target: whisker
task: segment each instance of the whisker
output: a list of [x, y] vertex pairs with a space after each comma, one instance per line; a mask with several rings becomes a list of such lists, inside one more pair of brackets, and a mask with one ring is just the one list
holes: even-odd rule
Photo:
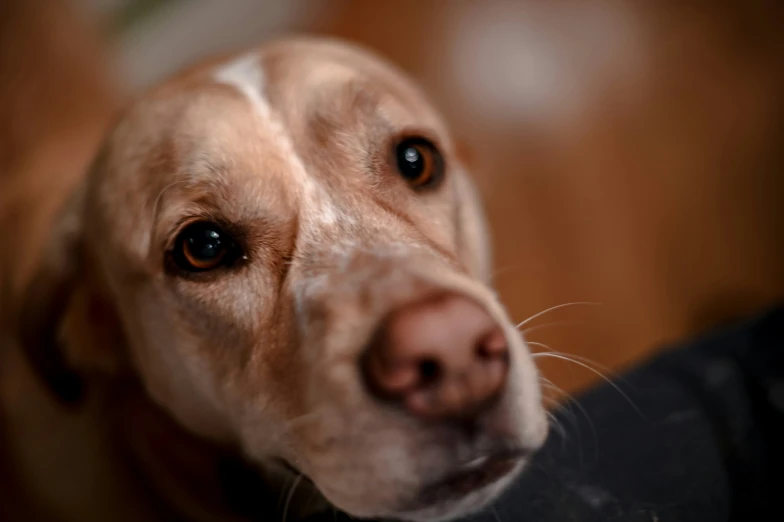
[[554, 306], [533, 315], [516, 325], [518, 329], [534, 320], [539, 317], [547, 313], [563, 308], [580, 305], [585, 306], [597, 306], [603, 303], [591, 302], [571, 302]]
[[[561, 355], [567, 356], [577, 361], [580, 361], [593, 366], [593, 367], [611, 375], [615, 379], [621, 377], [614, 373], [613, 370], [606, 366], [600, 364], [586, 357], [572, 354], [568, 354], [554, 350], [548, 345], [544, 343], [532, 341], [525, 341], [527, 345], [537, 346], [546, 350], [546, 353], [555, 353]], [[536, 352], [531, 354], [534, 356], [538, 353], [544, 353], [542, 352]]]
[[539, 352], [532, 354], [532, 357], [549, 357], [570, 362], [586, 369], [593, 373], [602, 379], [619, 393], [632, 407], [641, 417], [645, 418], [644, 414], [641, 411], [626, 393], [616, 384], [609, 378], [599, 371], [588, 364], [573, 358], [566, 354], [559, 352]]
[[566, 400], [562, 402], [555, 401], [560, 405], [567, 408], [570, 415], [574, 416], [574, 422], [577, 423], [577, 418], [572, 410], [572, 406], [576, 407], [580, 411], [591, 426], [593, 426], [593, 422], [582, 404], [569, 393], [568, 392], [552, 383], [548, 383], [547, 386], [552, 389], [561, 394]]
[[570, 394], [547, 379], [541, 376], [544, 385], [560, 394], [567, 399], [559, 404], [564, 412], [567, 413], [572, 423], [577, 431], [578, 442], [581, 446], [581, 436], [579, 430], [579, 425], [577, 417], [574, 412], [573, 407], [577, 408], [582, 414], [588, 424], [592, 434], [597, 454], [598, 456], [598, 435], [593, 421], [585, 408]]
[[520, 264], [515, 264], [513, 265], [508, 265], [500, 267], [493, 271], [490, 275], [491, 281], [495, 281], [498, 276], [508, 272], [514, 270], [522, 269], [524, 267]]
[[[578, 446], [582, 446], [581, 442], [582, 438], [579, 429], [579, 422], [570, 402], [571, 397], [567, 392], [553, 383], [547, 378], [540, 376], [541, 386], [544, 388], [554, 390], [560, 397], [566, 397], [565, 401], [557, 399], [554, 397], [543, 397], [543, 399], [549, 399], [550, 403], [554, 404], [566, 417], [575, 429], [578, 442]], [[562, 450], [564, 449], [568, 438], [565, 429], [562, 424]], [[553, 412], [553, 416], [557, 417]]]
[[[600, 370], [611, 377], [616, 382], [620, 381], [626, 384], [629, 384], [627, 380], [621, 375], [617, 373], [612, 369], [604, 365], [598, 363], [586, 357], [573, 354], [568, 354], [563, 352], [559, 352], [555, 350], [550, 346], [544, 343], [531, 341], [526, 341], [526, 344], [541, 347], [549, 352], [568, 357], [576, 361], [580, 361], [591, 366], [595, 369]], [[559, 388], [564, 394], [568, 396], [570, 400], [572, 399], [568, 394]], [[554, 386], [552, 382], [542, 377], [546, 381]], [[532, 352], [532, 356], [536, 355]]]
[[282, 515], [282, 522], [286, 522], [288, 513], [288, 510], [296, 489], [300, 483], [304, 475], [300, 474], [294, 481], [291, 487], [287, 496]]
[[566, 439], [566, 432], [556, 415], [549, 411], [545, 412], [547, 416], [550, 420], [552, 425], [558, 432], [561, 435], [562, 439]]
[[530, 327], [519, 332], [524, 336], [527, 337], [527, 335], [531, 333], [542, 329], [549, 328], [554, 326], [573, 325], [577, 323], [574, 321], [558, 321], [554, 322], [546, 323]]
[[[569, 400], [562, 402], [554, 399], [550, 399], [550, 402], [558, 408], [563, 414], [565, 419], [568, 420], [577, 430], [579, 427], [577, 417], [575, 413], [572, 409], [572, 405]], [[556, 421], [560, 422], [557, 415], [552, 412], [556, 410], [549, 410], [548, 413], [553, 416]], [[563, 429], [562, 435], [566, 438], [566, 430]]]
[[285, 478], [280, 489], [279, 495], [276, 508], [277, 512], [281, 512], [281, 508], [283, 507], [288, 492], [291, 485], [295, 482], [299, 475], [299, 472], [292, 471], [289, 476]]

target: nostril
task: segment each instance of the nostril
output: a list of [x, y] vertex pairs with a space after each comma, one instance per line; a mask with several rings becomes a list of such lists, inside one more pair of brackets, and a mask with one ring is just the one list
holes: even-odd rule
[[475, 354], [481, 359], [488, 359], [505, 358], [508, 353], [508, 344], [504, 333], [499, 327], [480, 339], [475, 346]]
[[420, 385], [429, 385], [439, 380], [442, 372], [440, 364], [434, 359], [425, 359], [419, 362], [419, 372], [421, 380]]

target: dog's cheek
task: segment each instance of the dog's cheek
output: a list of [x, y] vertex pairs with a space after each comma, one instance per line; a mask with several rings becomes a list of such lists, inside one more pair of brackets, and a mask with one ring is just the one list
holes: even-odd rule
[[492, 256], [492, 243], [483, 205], [477, 186], [468, 173], [462, 170], [457, 170], [454, 175], [455, 193], [457, 212], [456, 232], [458, 236], [459, 255], [473, 276], [484, 283], [489, 285], [493, 261]]
[[232, 439], [231, 430], [215, 370], [215, 362], [208, 356], [209, 352], [198, 337], [194, 336], [155, 287], [145, 286], [123, 294], [123, 318], [127, 332], [131, 361], [147, 392], [156, 403], [165, 409], [181, 424], [196, 434], [212, 439], [225, 440]]

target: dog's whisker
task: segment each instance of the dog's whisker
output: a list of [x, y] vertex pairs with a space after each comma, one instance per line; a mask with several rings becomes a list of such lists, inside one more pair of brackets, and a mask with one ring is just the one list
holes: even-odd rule
[[598, 306], [602, 304], [597, 302], [572, 302], [568, 303], [565, 303], [551, 307], [533, 315], [519, 323], [516, 326], [518, 329], [536, 319], [546, 314], [556, 310], [572, 306]]
[[514, 270], [522, 269], [522, 265], [518, 264], [508, 265], [498, 268], [491, 273], [489, 277], [491, 281], [495, 281], [498, 276], [502, 274]]
[[294, 480], [292, 485], [289, 491], [284, 505], [281, 522], [287, 522], [288, 511], [295, 492], [300, 483], [304, 476], [305, 475], [299, 474]]
[[[614, 378], [612, 379], [619, 379], [620, 377], [614, 374], [613, 370], [606, 366], [598, 363], [586, 357], [573, 354], [568, 354], [554, 350], [548, 345], [544, 343], [531, 341], [526, 341], [526, 344], [540, 347], [546, 350], [550, 353], [554, 353], [567, 356], [577, 361], [580, 361], [586, 364], [592, 365], [593, 368], [600, 370], [606, 374], [608, 374]], [[543, 352], [537, 352], [531, 355], [535, 355]]]
[[573, 363], [593, 373], [603, 380], [620, 394], [635, 410], [638, 414], [644, 417], [643, 413], [627, 394], [611, 379], [601, 372], [590, 365], [562, 352], [539, 352], [532, 354], [532, 358], [544, 357], [548, 357]]
[[[530, 341], [526, 341], [526, 344], [536, 346], [546, 350], [546, 352], [536, 352], [532, 353], [532, 357], [535, 358], [541, 354], [546, 353], [551, 353], [570, 358], [574, 362], [578, 361], [591, 366], [590, 370], [594, 371], [599, 370], [604, 373], [604, 377], [611, 376], [614, 380], [618, 380], [621, 378], [616, 374], [614, 374], [613, 370], [606, 366], [600, 364], [586, 357], [557, 351], [553, 349], [550, 345], [540, 342]], [[556, 386], [549, 380], [541, 376], [542, 381], [559, 390], [568, 396], [566, 392]]]
[[[596, 446], [598, 447], [598, 437], [594, 423], [587, 411], [572, 395], [545, 378], [541, 377], [544, 386], [557, 392], [561, 396], [565, 398], [564, 402], [551, 398], [547, 398], [561, 407], [563, 411], [567, 414], [575, 429], [578, 429], [577, 434], [578, 438], [580, 437], [578, 420], [573, 408], [577, 408], [582, 414], [589, 426]], [[565, 443], [566, 436], [563, 438]]]
[[[564, 414], [567, 418], [576, 428], [578, 424], [577, 416], [573, 410], [571, 401], [567, 400], [562, 402], [551, 398], [548, 398], [551, 404], [559, 408]], [[557, 417], [555, 413], [552, 412], [555, 410], [547, 410], [549, 414]]]
[[289, 489], [299, 475], [299, 473], [295, 471], [292, 471], [288, 474], [287, 474], [281, 485], [281, 486], [277, 503], [277, 512], [282, 512], [282, 508], [285, 502]]
[[[579, 426], [576, 415], [573, 410], [570, 401], [571, 397], [567, 392], [553, 383], [547, 378], [540, 376], [540, 384], [543, 389], [548, 389], [552, 390], [561, 397], [566, 397], [566, 400], [560, 400], [554, 397], [543, 395], [542, 400], [546, 401], [566, 414], [568, 419], [577, 430]], [[551, 409], [546, 412], [553, 421], [557, 422], [561, 428], [562, 442], [565, 444], [567, 437], [566, 431], [562, 424], [557, 420], [557, 417]], [[579, 430], [577, 434], [579, 436]]]
[[520, 330], [520, 333], [525, 336], [533, 332], [547, 328], [550, 328], [556, 326], [572, 325], [579, 324], [585, 324], [584, 322], [574, 321], [556, 321], [554, 322], [545, 323], [538, 325], [532, 326], [526, 329]]
[[549, 411], [546, 412], [546, 414], [549, 420], [550, 420], [550, 424], [561, 436], [564, 440], [566, 437], [566, 432], [564, 428], [559, 420], [556, 415]]

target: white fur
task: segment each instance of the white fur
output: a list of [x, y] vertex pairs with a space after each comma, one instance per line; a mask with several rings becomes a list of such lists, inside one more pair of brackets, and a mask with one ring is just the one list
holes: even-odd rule
[[233, 86], [246, 96], [260, 116], [265, 119], [270, 119], [271, 115], [270, 107], [263, 95], [265, 76], [259, 55], [254, 52], [243, 56], [218, 68], [214, 73], [213, 77], [216, 82]]
[[252, 105], [272, 136], [278, 148], [290, 162], [293, 178], [298, 181], [302, 189], [303, 197], [311, 203], [306, 206], [308, 217], [325, 226], [333, 225], [345, 217], [338, 207], [334, 205], [325, 189], [309, 175], [301, 159], [295, 150], [289, 133], [274, 114], [264, 96], [265, 71], [258, 55], [253, 53], [241, 57], [218, 68], [212, 75], [216, 82], [232, 86], [242, 93]]

